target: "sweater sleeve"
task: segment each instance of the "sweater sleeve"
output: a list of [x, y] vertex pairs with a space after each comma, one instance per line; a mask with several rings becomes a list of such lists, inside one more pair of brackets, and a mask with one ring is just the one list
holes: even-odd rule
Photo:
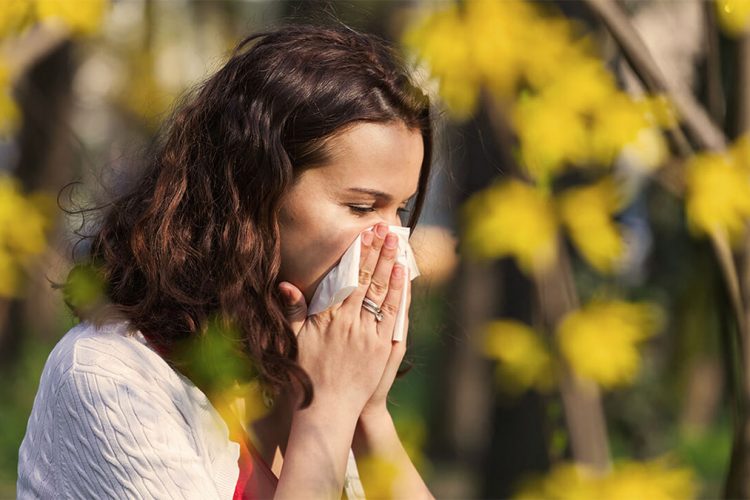
[[220, 497], [192, 432], [174, 401], [179, 401], [179, 395], [170, 395], [166, 390], [111, 376], [91, 372], [71, 370], [68, 378], [60, 388], [54, 413], [57, 437], [58, 483], [64, 498], [177, 498], [213, 499]]

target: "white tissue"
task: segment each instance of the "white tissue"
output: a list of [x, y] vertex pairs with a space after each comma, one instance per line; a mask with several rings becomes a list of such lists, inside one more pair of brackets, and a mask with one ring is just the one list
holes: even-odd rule
[[[337, 265], [326, 275], [318, 286], [308, 306], [308, 316], [321, 312], [338, 303], [343, 302], [359, 285], [359, 266], [361, 250], [361, 232], [343, 255]], [[388, 229], [399, 237], [396, 261], [404, 266], [405, 278], [411, 280], [420, 275], [412, 250], [408, 242], [410, 227], [390, 225]], [[403, 341], [406, 315], [406, 302], [407, 296], [405, 292], [401, 296], [401, 301], [392, 338], [395, 341]], [[374, 226], [367, 229], [371, 230]]]

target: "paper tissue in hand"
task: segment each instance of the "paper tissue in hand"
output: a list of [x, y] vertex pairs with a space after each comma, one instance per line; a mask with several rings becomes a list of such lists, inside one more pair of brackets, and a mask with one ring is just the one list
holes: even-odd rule
[[[359, 285], [359, 266], [361, 251], [361, 232], [344, 254], [337, 265], [323, 279], [317, 288], [308, 307], [308, 316], [321, 312], [336, 304], [343, 302]], [[410, 228], [401, 226], [389, 225], [389, 231], [395, 233], [399, 239], [396, 261], [403, 265], [406, 279], [411, 280], [420, 275], [412, 250], [408, 242]], [[402, 295], [392, 339], [396, 341], [402, 341], [404, 336], [404, 329], [406, 317], [406, 289]], [[374, 226], [367, 229], [371, 230]]]

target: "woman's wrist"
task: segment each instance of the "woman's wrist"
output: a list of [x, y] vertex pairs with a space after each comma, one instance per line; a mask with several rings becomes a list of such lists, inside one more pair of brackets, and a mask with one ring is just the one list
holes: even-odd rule
[[393, 438], [398, 439], [392, 417], [386, 407], [380, 409], [363, 412], [359, 417], [357, 421], [352, 444], [352, 449], [356, 457], [376, 454], [381, 455], [386, 454], [393, 449]]

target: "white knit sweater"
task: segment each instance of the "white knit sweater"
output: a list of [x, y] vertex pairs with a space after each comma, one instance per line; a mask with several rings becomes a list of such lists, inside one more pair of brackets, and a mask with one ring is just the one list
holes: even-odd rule
[[[19, 451], [17, 494], [18, 499], [37, 498], [118, 498], [232, 499], [238, 477], [239, 444], [230, 440], [227, 425], [202, 391], [187, 378], [175, 371], [148, 345], [144, 336], [125, 322], [111, 323], [98, 329], [88, 322], [82, 322], [66, 333], [51, 352], [44, 367], [25, 435]], [[353, 453], [351, 449], [345, 480], [345, 494], [348, 499], [365, 499]]]
[[228, 427], [203, 393], [186, 378], [172, 369], [158, 354], [149, 348], [140, 332], [129, 332], [126, 323], [113, 323], [98, 330], [85, 321], [70, 330], [53, 349], [45, 365], [25, 435], [19, 451], [17, 498], [169, 498], [232, 499], [239, 472], [239, 444], [228, 440]]

